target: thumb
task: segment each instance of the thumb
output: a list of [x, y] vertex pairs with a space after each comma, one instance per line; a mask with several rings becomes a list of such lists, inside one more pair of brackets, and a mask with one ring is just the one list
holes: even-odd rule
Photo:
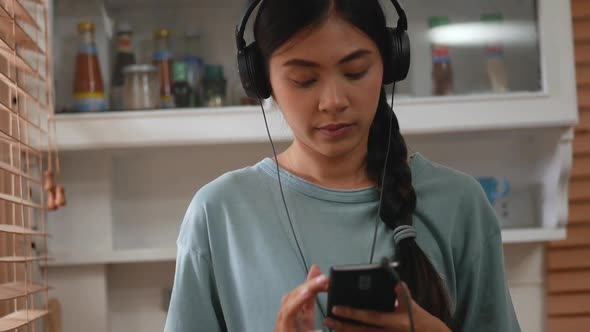
[[307, 277], [307, 281], [308, 281], [316, 277], [321, 275], [321, 273], [320, 269], [318, 265], [313, 265], [310, 269], [308, 274]]
[[407, 307], [412, 305], [412, 296], [410, 291], [406, 283], [402, 281], [400, 281], [396, 286], [395, 290], [397, 298], [399, 304], [397, 310], [405, 311], [409, 309], [410, 308]]

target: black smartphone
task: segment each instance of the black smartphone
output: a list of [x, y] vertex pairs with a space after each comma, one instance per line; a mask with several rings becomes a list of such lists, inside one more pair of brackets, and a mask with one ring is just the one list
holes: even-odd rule
[[328, 317], [341, 321], [356, 325], [375, 327], [381, 327], [335, 316], [332, 312], [332, 307], [340, 305], [369, 311], [394, 312], [397, 298], [396, 297], [395, 288], [398, 281], [395, 274], [390, 269], [397, 269], [397, 263], [389, 263], [389, 266], [380, 264], [369, 264], [334, 266], [330, 269], [328, 296]]

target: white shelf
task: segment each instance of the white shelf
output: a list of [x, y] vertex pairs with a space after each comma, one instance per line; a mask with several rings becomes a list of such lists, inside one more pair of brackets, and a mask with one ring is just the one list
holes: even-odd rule
[[[260, 107], [244, 106], [234, 107], [186, 109], [114, 112], [75, 114], [61, 114], [56, 116], [58, 143], [60, 150], [73, 150], [130, 147], [144, 147], [242, 142], [255, 142], [268, 140]], [[277, 111], [267, 111], [269, 125], [273, 129], [273, 137], [276, 141], [289, 139], [290, 135], [286, 124], [281, 124], [282, 118]], [[276, 131], [276, 128], [284, 128], [284, 131]]]
[[[70, 253], [51, 253], [55, 260], [47, 262], [49, 267], [106, 264], [117, 264], [132, 263], [151, 262], [174, 261], [176, 258], [176, 248], [164, 248], [162, 249], [143, 249], [115, 250], [110, 252], [92, 253], [87, 253], [71, 255]], [[508, 229], [502, 231], [502, 237], [504, 244], [527, 243], [553, 241], [565, 239], [566, 235], [565, 229], [543, 229], [531, 228], [529, 229]]]
[[174, 261], [176, 257], [176, 248], [162, 248], [160, 249], [135, 249], [117, 250], [101, 252], [90, 252], [86, 253], [70, 252], [56, 252], [52, 253], [54, 260], [47, 263], [48, 267], [86, 265], [134, 263], [147, 262]]
[[[61, 150], [79, 150], [90, 149], [210, 144], [221, 143], [247, 143], [264, 142], [268, 140], [260, 106], [233, 106], [231, 107], [90, 113], [74, 114], [60, 114], [56, 116], [58, 143]], [[574, 126], [577, 118], [559, 107], [553, 108], [546, 106], [553, 100], [541, 93], [513, 93], [502, 95], [484, 95], [420, 98], [404, 98], [395, 102], [395, 109], [403, 134], [414, 135], [463, 132], [485, 130], [503, 130], [553, 127], [558, 128]], [[268, 108], [267, 114], [270, 129], [275, 141], [284, 141], [292, 138], [287, 124], [278, 110]]]
[[567, 233], [565, 228], [546, 229], [542, 228], [526, 228], [522, 229], [508, 229], [502, 230], [502, 239], [504, 244], [526, 243], [543, 242], [552, 241], [556, 241], [565, 239]]

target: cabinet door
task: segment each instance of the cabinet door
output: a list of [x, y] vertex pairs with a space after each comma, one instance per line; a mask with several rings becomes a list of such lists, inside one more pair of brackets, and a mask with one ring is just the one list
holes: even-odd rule
[[[552, 1], [544, 0], [447, 0], [441, 1], [427, 0], [403, 1], [409, 22], [408, 32], [411, 40], [412, 62], [408, 78], [396, 88], [398, 101], [397, 111], [402, 128], [406, 133], [415, 134], [478, 130], [511, 129], [554, 126], [569, 127], [577, 123], [577, 110], [570, 2], [565, 0]], [[398, 18], [389, 1], [382, 1], [389, 10], [388, 22], [393, 26]], [[448, 84], [452, 87], [446, 95], [440, 93]], [[443, 78], [448, 75], [452, 78], [446, 82]]]
[[[411, 43], [411, 65], [408, 78], [396, 86], [395, 111], [399, 118], [402, 131], [407, 134], [426, 134], [446, 132], [544, 127], [572, 127], [577, 121], [572, 24], [570, 0], [405, 0], [401, 2], [409, 19], [408, 31]], [[57, 85], [56, 102], [58, 109], [68, 109], [73, 103], [72, 83], [77, 40], [76, 23], [91, 19], [96, 25], [96, 42], [106, 98], [109, 99], [114, 61], [114, 33], [118, 23], [127, 22], [133, 27], [133, 41], [138, 62], [151, 63], [155, 47], [153, 33], [158, 27], [170, 30], [170, 47], [174, 62], [189, 54], [197, 54], [208, 64], [222, 66], [225, 77], [225, 106], [234, 106], [243, 102], [245, 95], [240, 83], [236, 62], [235, 27], [244, 12], [247, 1], [211, 0], [176, 0], [165, 3], [153, 0], [110, 0], [83, 3], [71, 0], [59, 0], [55, 12], [55, 60], [55, 72], [60, 81]], [[390, 0], [381, 0], [390, 26], [395, 26], [398, 16]], [[201, 35], [198, 50], [193, 50], [188, 37], [196, 31]], [[251, 43], [254, 14], [246, 32], [246, 41]], [[385, 89], [391, 95], [391, 85]]]
[[[539, 36], [538, 0], [446, 0], [442, 1], [426, 0], [402, 1], [409, 21], [408, 32], [411, 40], [412, 64], [408, 79], [399, 85], [398, 94], [410, 97], [423, 97], [439, 95], [448, 95], [501, 94], [515, 92], [539, 92], [543, 90]], [[390, 25], [396, 24], [397, 16], [389, 0], [382, 2], [387, 9]]]

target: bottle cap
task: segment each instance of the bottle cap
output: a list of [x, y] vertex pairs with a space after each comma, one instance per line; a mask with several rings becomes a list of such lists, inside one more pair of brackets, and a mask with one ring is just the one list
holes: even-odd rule
[[95, 27], [94, 23], [86, 21], [84, 22], [80, 22], [78, 25], [78, 31], [81, 32], [94, 31], [95, 29]]
[[156, 37], [162, 38], [169, 37], [170, 33], [170, 31], [168, 29], [162, 28], [160, 29], [155, 30], [154, 35]]
[[430, 17], [429, 20], [429, 27], [432, 28], [436, 27], [450, 24], [450, 21], [448, 17], [444, 16], [437, 16], [433, 17]]
[[503, 17], [502, 13], [496, 12], [498, 13], [490, 13], [482, 14], [481, 17], [481, 21], [486, 22], [502, 22], [504, 18]]
[[127, 22], [119, 22], [117, 25], [117, 31], [120, 33], [131, 33], [132, 31], [132, 25]]
[[186, 62], [182, 61], [177, 61], [175, 62], [174, 62], [172, 67], [173, 75], [173, 81], [178, 82], [184, 82], [188, 81], [188, 66]]
[[157, 73], [158, 69], [156, 66], [148, 64], [132, 64], [134, 65], [129, 65], [124, 67], [122, 71], [122, 72], [126, 74], [129, 73]]

